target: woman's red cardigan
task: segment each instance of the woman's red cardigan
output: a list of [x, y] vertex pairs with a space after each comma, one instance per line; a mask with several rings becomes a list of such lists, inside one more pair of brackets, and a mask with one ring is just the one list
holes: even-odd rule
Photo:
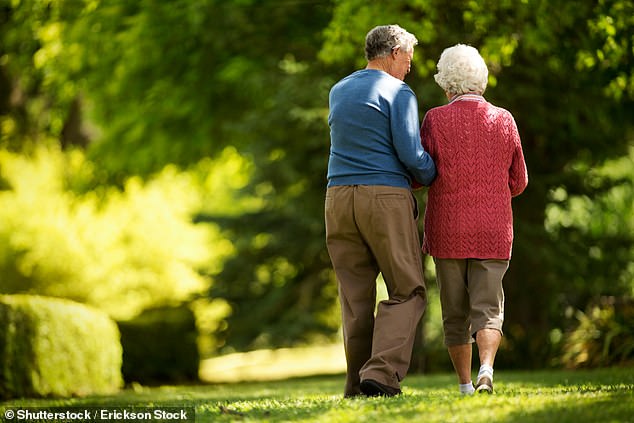
[[422, 144], [436, 164], [438, 175], [429, 189], [424, 224], [423, 251], [433, 257], [447, 258], [510, 259], [513, 239], [513, 221], [511, 198], [523, 192], [529, 182], [519, 134], [514, 118], [507, 110], [494, 106], [478, 95], [467, 94], [454, 98], [449, 104], [431, 109], [425, 115], [421, 129]]

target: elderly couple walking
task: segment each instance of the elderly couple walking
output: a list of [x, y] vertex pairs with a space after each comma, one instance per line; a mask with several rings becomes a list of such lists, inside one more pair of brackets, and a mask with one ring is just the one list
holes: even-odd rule
[[[417, 326], [427, 304], [421, 249], [417, 224], [419, 210], [411, 188], [429, 186], [424, 222], [423, 252], [433, 257], [440, 293], [445, 343], [458, 378], [460, 393], [492, 392], [494, 359], [501, 340], [504, 315], [503, 277], [509, 265], [513, 236], [511, 198], [525, 190], [528, 180], [519, 134], [512, 114], [486, 101], [483, 95], [489, 78], [486, 64], [475, 48], [459, 44], [444, 50], [438, 62], [435, 80], [447, 95], [448, 104], [428, 110], [420, 126], [417, 100], [414, 93], [403, 80], [410, 69], [416, 37], [397, 25], [377, 26], [367, 34], [365, 43], [366, 67], [347, 76], [332, 87], [329, 98], [329, 122], [331, 138], [325, 210], [327, 247], [338, 282], [347, 370], [344, 396], [393, 396], [401, 393], [400, 383], [408, 371]], [[472, 344], [475, 340], [481, 365], [474, 387], [471, 374]], [[381, 272], [387, 288], [388, 298], [376, 305], [376, 279]]]

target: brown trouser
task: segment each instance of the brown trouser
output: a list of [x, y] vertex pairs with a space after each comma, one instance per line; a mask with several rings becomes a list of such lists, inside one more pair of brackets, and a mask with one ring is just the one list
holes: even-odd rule
[[[426, 307], [426, 290], [423, 275], [421, 247], [416, 223], [418, 215], [416, 201], [409, 189], [383, 186], [333, 186], [327, 190], [325, 205], [326, 236], [328, 251], [339, 283], [338, 287], [342, 313], [344, 345], [347, 363], [346, 396], [360, 394], [360, 379], [372, 379], [397, 389], [408, 371], [416, 329]], [[375, 319], [374, 314], [376, 303], [376, 280], [380, 271], [383, 275], [389, 298], [379, 303]]]

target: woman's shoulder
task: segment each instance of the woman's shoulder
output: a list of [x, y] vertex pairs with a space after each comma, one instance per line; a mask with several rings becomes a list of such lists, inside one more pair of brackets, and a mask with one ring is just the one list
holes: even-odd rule
[[449, 106], [452, 104], [442, 104], [444, 105], [440, 105], [434, 106], [427, 110], [426, 114], [433, 115], [440, 115], [449, 111]]
[[445, 104], [432, 107], [426, 111], [424, 116], [424, 120], [432, 121], [443, 120], [447, 117], [447, 115], [451, 113], [451, 103]]
[[485, 102], [485, 103], [491, 112], [494, 113], [499, 116], [507, 118], [513, 118], [513, 116], [511, 112], [507, 109], [503, 107], [499, 106], [488, 101]]

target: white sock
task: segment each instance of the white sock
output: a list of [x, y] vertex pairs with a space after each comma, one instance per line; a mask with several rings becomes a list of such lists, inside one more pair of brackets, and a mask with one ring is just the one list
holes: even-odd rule
[[470, 383], [464, 384], [459, 384], [459, 389], [461, 394], [466, 395], [470, 395], [474, 393], [475, 391], [472, 381], [468, 382]]
[[488, 365], [481, 365], [479, 371], [477, 379], [479, 380], [480, 378], [484, 376], [489, 377], [490, 380], [493, 381], [493, 373], [494, 371], [492, 367]]

